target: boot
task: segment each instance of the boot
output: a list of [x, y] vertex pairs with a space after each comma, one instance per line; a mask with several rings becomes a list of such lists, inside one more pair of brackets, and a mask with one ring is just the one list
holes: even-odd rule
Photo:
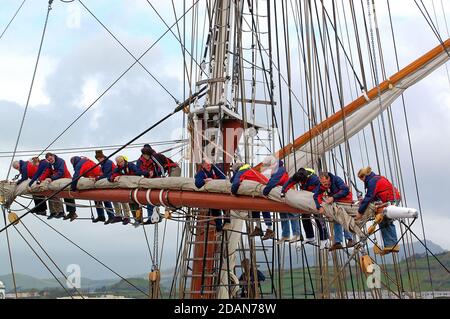
[[298, 241], [302, 241], [301, 236], [297, 235], [295, 235], [290, 239], [290, 243], [294, 243]]
[[92, 220], [93, 223], [101, 222], [105, 222], [105, 217], [103, 217], [105, 216], [101, 217], [100, 216]]
[[112, 217], [108, 217], [108, 218], [104, 223], [104, 225], [107, 225], [113, 222], [115, 217], [114, 216]]
[[54, 216], [54, 217], [59, 219], [60, 218], [67, 219], [65, 218], [66, 216], [64, 212], [61, 212]]
[[130, 222], [130, 218], [127, 217], [123, 219], [122, 224], [125, 225], [129, 224]]
[[124, 219], [120, 216], [115, 216], [111, 222], [109, 222], [113, 224], [116, 223], [124, 221], [122, 220]]
[[284, 237], [284, 236], [280, 238], [277, 242], [277, 244], [282, 244], [289, 241], [291, 239], [288, 237]]
[[307, 238], [303, 240], [302, 241], [302, 245], [309, 244], [309, 243], [313, 243], [315, 241], [315, 237], [311, 237], [313, 238]]
[[231, 223], [227, 222], [229, 223], [225, 223], [223, 227], [223, 230], [228, 231], [226, 230], [231, 230], [232, 228]]
[[262, 231], [259, 227], [255, 227], [255, 228], [249, 235], [249, 237], [262, 236], [264, 235]]
[[329, 241], [326, 239], [322, 240], [320, 240], [320, 248], [318, 249], [325, 250], [323, 249], [328, 249], [329, 247]]
[[335, 250], [342, 249], [343, 249], [343, 247], [341, 243], [334, 243], [329, 249], [330, 252]]
[[77, 218], [78, 216], [75, 212], [71, 212], [62, 218], [64, 219], [62, 220], [66, 220], [70, 219], [71, 222]]
[[383, 250], [384, 255], [387, 254], [392, 253], [390, 252], [394, 253], [398, 253], [399, 251], [399, 245], [395, 245], [395, 246], [384, 247]]
[[267, 229], [265, 234], [262, 238], [262, 240], [265, 240], [274, 238], [274, 234], [275, 235], [273, 230], [271, 229]]
[[351, 239], [348, 239], [347, 242], [346, 247], [349, 248], [353, 247], [357, 244]]
[[55, 216], [58, 216], [58, 213], [52, 213], [46, 218], [49, 220], [57, 217]]

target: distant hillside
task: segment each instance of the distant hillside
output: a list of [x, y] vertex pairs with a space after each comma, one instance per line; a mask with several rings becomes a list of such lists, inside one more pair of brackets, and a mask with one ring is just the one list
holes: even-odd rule
[[[316, 262], [316, 247], [309, 245], [304, 245], [304, 254], [302, 260], [302, 253], [296, 251], [294, 243], [290, 245], [290, 253], [288, 244], [284, 244], [284, 246], [279, 246], [279, 253], [284, 263], [284, 268], [289, 267], [292, 263], [292, 268], [296, 268], [303, 267], [303, 263], [307, 261], [310, 266], [314, 266]], [[265, 253], [261, 250], [256, 252], [256, 259], [264, 269], [264, 263], [271, 263], [272, 257], [272, 247], [268, 246], [269, 242], [265, 240], [264, 244], [267, 249]], [[419, 242], [413, 242], [412, 249], [409, 248], [407, 255], [412, 254], [420, 256], [425, 255], [426, 251], [425, 247]], [[435, 254], [437, 254], [447, 251], [440, 246], [428, 240], [427, 245], [428, 249]], [[402, 245], [400, 245], [400, 250], [398, 257], [402, 260], [405, 258], [404, 249]], [[392, 256], [388, 254], [385, 258], [385, 263], [392, 263]], [[369, 245], [369, 249], [370, 255], [373, 255], [373, 245]], [[256, 244], [260, 247], [260, 242]]]
[[[430, 268], [429, 272], [428, 263], [426, 256], [415, 256], [414, 261], [415, 265], [414, 269], [408, 269], [405, 260], [401, 261], [398, 266], [404, 291], [450, 291], [450, 275], [434, 257], [429, 256]], [[334, 276], [332, 267], [328, 276], [320, 277], [320, 270], [316, 267], [310, 267], [309, 271], [302, 268], [293, 269], [292, 273], [289, 271], [283, 271], [279, 277], [275, 275], [274, 284], [275, 287], [281, 287], [282, 295], [286, 298], [294, 297], [295, 298], [304, 298], [305, 292], [308, 294], [317, 293], [320, 282], [320, 278], [325, 282], [333, 282]], [[347, 269], [342, 281], [336, 280], [329, 292], [333, 292], [340, 284], [343, 291], [352, 292], [352, 287], [361, 287], [362, 284], [366, 286], [366, 276], [356, 277], [355, 273], [350, 274]], [[398, 288], [390, 278], [396, 278], [396, 276], [393, 265], [387, 265], [386, 271], [382, 271], [381, 278], [383, 290], [388, 285], [392, 291], [398, 292]], [[441, 263], [450, 269], [450, 252], [446, 252], [435, 255]], [[271, 282], [267, 279], [262, 285], [263, 295], [270, 296], [271, 286]], [[291, 283], [291, 276], [293, 279], [293, 286]], [[430, 272], [432, 281], [432, 286], [430, 279]], [[281, 281], [277, 280], [281, 277]]]
[[[137, 298], [141, 298], [145, 297], [142, 293], [138, 291], [124, 280], [117, 279], [99, 280], [92, 280], [88, 278], [82, 278], [81, 283], [83, 292], [100, 293], [112, 293]], [[423, 291], [431, 289], [427, 264], [427, 260], [425, 256], [425, 249], [420, 243], [416, 242], [413, 244], [415, 255], [415, 267], [418, 271], [409, 273], [401, 251], [399, 255], [401, 262], [400, 267], [404, 283], [407, 283], [412, 273], [414, 273], [414, 281], [418, 283]], [[306, 260], [305, 258], [302, 262], [301, 254], [298, 255], [293, 245], [291, 247], [292, 256], [289, 256], [289, 252], [288, 245], [284, 245], [284, 269], [289, 269], [292, 262], [292, 265], [295, 290], [304, 290], [303, 277], [304, 279], [303, 264]], [[55, 279], [40, 279], [24, 274], [16, 274], [16, 282], [19, 291], [59, 289], [63, 292], [60, 286]], [[429, 256], [434, 290], [450, 290], [450, 276], [432, 256]], [[443, 264], [450, 268], [450, 252], [446, 252], [442, 247], [428, 240], [428, 248], [436, 254]], [[161, 270], [161, 288], [163, 295], [167, 295], [173, 280], [173, 269]], [[143, 291], [147, 293], [149, 289], [149, 283], [147, 279], [148, 274], [140, 274], [142, 275], [131, 276], [129, 281]], [[271, 264], [272, 260], [271, 253], [272, 249], [270, 247], [265, 255], [260, 252], [257, 253], [257, 259], [259, 263], [259, 269], [267, 275], [268, 271], [265, 261], [267, 256], [267, 261]], [[308, 263], [311, 273], [315, 274], [315, 256], [312, 246], [308, 245], [305, 249]], [[13, 287], [12, 276], [9, 274], [0, 276], [0, 280], [5, 284], [8, 292], [12, 291]], [[287, 294], [291, 293], [290, 283], [286, 282], [283, 286], [283, 290], [287, 290]], [[282, 276], [284, 281], [290, 280], [290, 274], [286, 270]], [[394, 276], [392, 266], [388, 265], [388, 271], [390, 276]], [[267, 280], [264, 286], [266, 291], [271, 289]], [[391, 261], [391, 257], [387, 257], [385, 261], [389, 264]], [[280, 255], [283, 255], [283, 249], [280, 245]], [[316, 280], [312, 274], [312, 280], [316, 285]], [[61, 283], [65, 283], [65, 279], [60, 279]], [[349, 280], [347, 288], [352, 286]], [[240, 275], [240, 268], [236, 272]], [[304, 293], [304, 291], [300, 291], [297, 293]], [[311, 286], [307, 283], [307, 287]]]
[[[60, 284], [53, 278], [51, 279], [40, 279], [24, 274], [16, 273], [15, 275], [16, 283], [18, 291], [23, 291], [32, 289], [43, 290], [47, 288], [61, 288]], [[92, 280], [88, 278], [81, 278], [81, 285], [83, 290], [90, 291], [105, 286], [109, 286], [118, 281], [116, 279], [100, 280]], [[13, 288], [13, 280], [11, 274], [0, 276], [0, 280], [4, 283], [7, 288], [7, 291], [11, 291]], [[59, 281], [65, 285], [65, 278], [58, 278]]]

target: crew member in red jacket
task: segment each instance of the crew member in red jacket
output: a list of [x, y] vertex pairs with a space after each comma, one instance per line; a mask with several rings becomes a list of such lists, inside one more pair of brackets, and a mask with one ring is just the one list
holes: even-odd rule
[[[324, 209], [321, 204], [325, 196], [325, 201], [327, 204], [331, 204], [335, 202], [348, 203], [353, 203], [353, 198], [350, 189], [341, 178], [328, 172], [322, 172], [319, 176], [320, 182], [320, 186], [317, 186], [314, 190], [314, 199], [316, 204], [316, 208], [322, 213], [324, 213]], [[342, 249], [343, 233], [347, 243], [347, 248], [353, 247], [355, 245], [352, 234], [347, 231], [343, 230], [343, 226], [336, 222], [334, 222], [334, 243], [329, 250], [332, 251], [338, 249]]]
[[[366, 190], [366, 194], [360, 205], [356, 219], [360, 219], [371, 202], [376, 202], [397, 204], [402, 199], [399, 192], [385, 176], [376, 175], [369, 166], [362, 169], [358, 172], [358, 176], [364, 183]], [[395, 225], [394, 226], [393, 221], [385, 216], [379, 225], [384, 244], [383, 254], [387, 254], [391, 252], [398, 252], [399, 248]]]
[[[52, 153], [46, 153], [46, 160], [50, 163], [52, 170], [52, 174], [49, 178], [45, 179], [50, 182], [63, 178], [73, 178], [67, 168], [65, 161], [61, 158]], [[70, 221], [75, 220], [78, 216], [76, 213], [75, 200], [73, 199], [63, 198], [66, 205], [66, 210], [69, 212], [68, 215], [63, 217], [64, 220], [70, 219]], [[49, 217], [49, 219], [55, 217], [60, 217], [58, 216], [54, 216], [52, 213]]]
[[[269, 156], [263, 159], [262, 165], [263, 164], [262, 168], [263, 172], [268, 172], [268, 176], [270, 173], [270, 178], [266, 186], [263, 191], [263, 196], [268, 196], [270, 192], [274, 187], [278, 186], [282, 186], [288, 181], [289, 177], [284, 166], [284, 162], [281, 160], [277, 160], [274, 156]], [[281, 221], [282, 235], [277, 243], [282, 244], [287, 241], [289, 241], [293, 243], [299, 241], [301, 237], [301, 233], [299, 219], [299, 214], [279, 212]], [[291, 231], [291, 227], [293, 236], [292, 238], [290, 237]]]
[[[18, 185], [27, 180], [33, 178], [37, 171], [38, 171], [38, 167], [39, 161], [25, 161], [19, 160], [21, 161], [14, 161], [12, 165], [13, 168], [19, 171], [20, 178], [17, 182], [17, 186]], [[35, 206], [31, 211], [36, 214], [45, 216], [46, 214], [47, 206], [44, 198], [33, 195], [33, 199], [35, 204]]]
[[[267, 185], [269, 179], [261, 173], [252, 168], [249, 164], [237, 163], [233, 165], [233, 171], [234, 173], [230, 181], [232, 183], [231, 188], [231, 194], [236, 195], [240, 186], [242, 181], [246, 180], [250, 180], [255, 181], [262, 184]], [[273, 226], [270, 214], [270, 212], [264, 211], [262, 213], [265, 223], [267, 227], [266, 233], [264, 236], [260, 226], [256, 226], [255, 228], [249, 236], [263, 236], [262, 238], [263, 240], [270, 239], [274, 237]], [[252, 211], [252, 218], [259, 220], [260, 216], [260, 212], [256, 211]]]
[[[281, 192], [282, 196], [286, 193], [298, 183], [300, 187], [300, 190], [304, 191], [313, 192], [320, 183], [319, 177], [315, 173], [315, 171], [311, 168], [300, 168], [284, 185]], [[311, 214], [307, 214], [303, 213], [302, 216], [302, 223], [305, 231], [306, 239], [302, 243], [302, 245], [315, 242], [314, 230], [313, 225], [311, 219]], [[320, 215], [314, 215], [319, 235], [320, 242], [325, 244], [329, 237], [326, 223], [324, 217]], [[301, 246], [297, 246], [297, 248], [301, 248]]]

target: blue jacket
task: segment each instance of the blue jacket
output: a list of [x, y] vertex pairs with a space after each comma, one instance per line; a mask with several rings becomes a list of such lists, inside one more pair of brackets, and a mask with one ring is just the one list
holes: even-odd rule
[[[306, 183], [302, 184], [303, 183], [299, 183], [300, 185], [300, 189], [303, 190], [313, 192], [317, 186], [320, 186], [320, 181], [317, 175], [315, 174], [311, 174], [307, 179]], [[296, 184], [298, 183], [291, 177], [283, 186], [282, 191], [282, 193], [285, 193]]]
[[274, 174], [272, 174], [266, 186], [263, 190], [263, 194], [264, 196], [268, 196], [268, 195], [273, 188], [279, 185], [284, 185], [287, 179], [288, 179], [288, 175], [284, 166], [279, 166], [277, 170]]
[[44, 159], [45, 160], [41, 160], [38, 166], [38, 170], [37, 171], [31, 179], [32, 180], [29, 183], [30, 188], [34, 182], [39, 179], [44, 172], [48, 169], [51, 169], [51, 165], [48, 161]]
[[209, 178], [214, 179], [226, 179], [226, 177], [224, 173], [214, 165], [211, 165], [211, 169], [212, 170], [208, 171], [204, 169], [203, 168], [199, 170], [195, 176], [195, 184], [197, 188], [202, 188], [205, 184], [205, 179]]
[[73, 165], [74, 169], [74, 174], [72, 178], [71, 190], [76, 192], [78, 180], [75, 180], [80, 176], [80, 172], [83, 165], [88, 160], [82, 158], [78, 156], [74, 157]]
[[28, 162], [20, 160], [19, 163], [19, 171], [21, 175], [21, 178], [17, 181], [17, 185], [18, 185], [22, 182], [33, 176], [28, 176]]
[[49, 177], [53, 180], [52, 181], [63, 178], [71, 178], [71, 176], [67, 168], [64, 160], [55, 155], [55, 160], [54, 164], [51, 165], [54, 173], [53, 174], [53, 175]]
[[255, 181], [262, 184], [267, 184], [268, 180], [266, 176], [265, 176], [261, 173], [253, 169], [247, 164], [246, 163], [247, 168], [245, 168], [241, 167], [233, 176], [231, 180], [232, 185], [231, 186], [231, 193], [235, 195], [237, 194], [239, 188], [242, 181], [247, 180]]
[[384, 203], [391, 201], [399, 201], [401, 198], [400, 194], [397, 189], [393, 186], [391, 182], [384, 177], [376, 174], [372, 172], [372, 173], [366, 176], [364, 182], [366, 190], [366, 194], [358, 210], [360, 214], [364, 213], [370, 203], [374, 201], [380, 201]]
[[95, 179], [98, 180], [106, 178], [109, 180], [112, 174], [114, 169], [116, 168], [114, 163], [110, 160], [109, 159], [100, 163], [102, 164], [100, 164], [102, 171], [102, 175], [101, 175]]
[[[343, 198], [350, 194], [350, 190], [349, 188], [341, 178], [330, 173], [328, 173], [330, 177], [331, 184], [329, 190], [328, 196], [331, 196], [336, 200]], [[326, 189], [319, 184], [314, 190], [314, 200], [316, 204], [316, 209], [320, 209], [321, 206], [319, 202], [319, 195], [324, 193], [324, 192], [328, 190]]]

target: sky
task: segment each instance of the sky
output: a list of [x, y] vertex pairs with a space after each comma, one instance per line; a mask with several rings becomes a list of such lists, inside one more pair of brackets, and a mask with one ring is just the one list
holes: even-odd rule
[[[89, 14], [77, 1], [67, 4], [54, 0], [49, 20], [39, 65], [18, 150], [43, 150], [77, 116], [101, 94], [134, 60]], [[445, 65], [405, 92], [405, 97], [427, 238], [450, 250], [450, 222], [445, 181], [450, 179], [450, 148], [447, 140], [450, 135], [450, 80]], [[54, 144], [52, 148], [123, 144], [168, 113], [176, 106], [174, 99], [161, 88], [141, 67], [136, 65], [119, 81], [70, 129]], [[21, 11], [0, 40], [0, 117], [1, 123], [0, 152], [13, 151], [27, 98], [47, 8], [47, 1], [26, 1]], [[54, 226], [122, 275], [133, 275], [150, 271], [151, 264], [142, 228], [124, 227], [117, 225], [105, 227], [82, 220], [72, 223], [52, 220]], [[111, 30], [135, 56], [139, 56], [165, 32], [166, 27], [145, 0], [84, 0], [84, 4]], [[405, 65], [439, 44], [412, 0], [390, 1], [395, 26], [400, 66]], [[168, 32], [141, 60], [146, 67], [176, 99], [183, 100], [183, 62], [180, 47], [174, 36]], [[60, 265], [81, 264], [83, 275], [92, 278], [110, 278], [115, 276], [91, 260], [48, 228], [30, 216], [23, 221]], [[413, 207], [417, 206], [408, 142], [401, 104], [396, 101], [392, 107], [396, 120], [400, 153], [404, 162], [404, 175], [407, 194]], [[50, 276], [15, 231], [10, 231], [10, 237], [16, 271], [46, 278]], [[177, 114], [138, 141], [142, 143], [178, 139], [182, 136], [182, 114]], [[178, 224], [169, 222], [166, 231], [166, 242], [161, 269], [172, 268], [178, 240]], [[444, 12], [439, 1], [425, 0], [428, 8], [436, 7], [441, 34], [444, 39], [449, 38], [444, 21], [444, 13], [450, 18], [450, 0], [443, 0]], [[21, 2], [17, 0], [0, 0], [0, 31], [6, 26]], [[0, 235], [0, 274], [10, 272], [5, 233]], [[175, 21], [170, 2], [153, 1], [155, 6], [170, 25]], [[376, 0], [380, 3], [379, 20], [381, 33], [388, 40], [388, 24], [384, 1]], [[396, 71], [390, 42], [385, 52], [388, 75]], [[6, 179], [10, 158], [0, 158], [0, 179]], [[178, 0], [174, 3], [179, 17], [182, 11], [183, 1]], [[137, 150], [127, 150], [129, 158], [138, 157]], [[149, 237], [153, 243], [153, 227], [148, 227]], [[301, 96], [301, 82], [296, 82], [298, 91]], [[89, 218], [89, 210], [79, 214]], [[302, 133], [303, 126], [298, 126], [296, 133]], [[420, 235], [421, 230], [418, 224], [414, 227]]]

